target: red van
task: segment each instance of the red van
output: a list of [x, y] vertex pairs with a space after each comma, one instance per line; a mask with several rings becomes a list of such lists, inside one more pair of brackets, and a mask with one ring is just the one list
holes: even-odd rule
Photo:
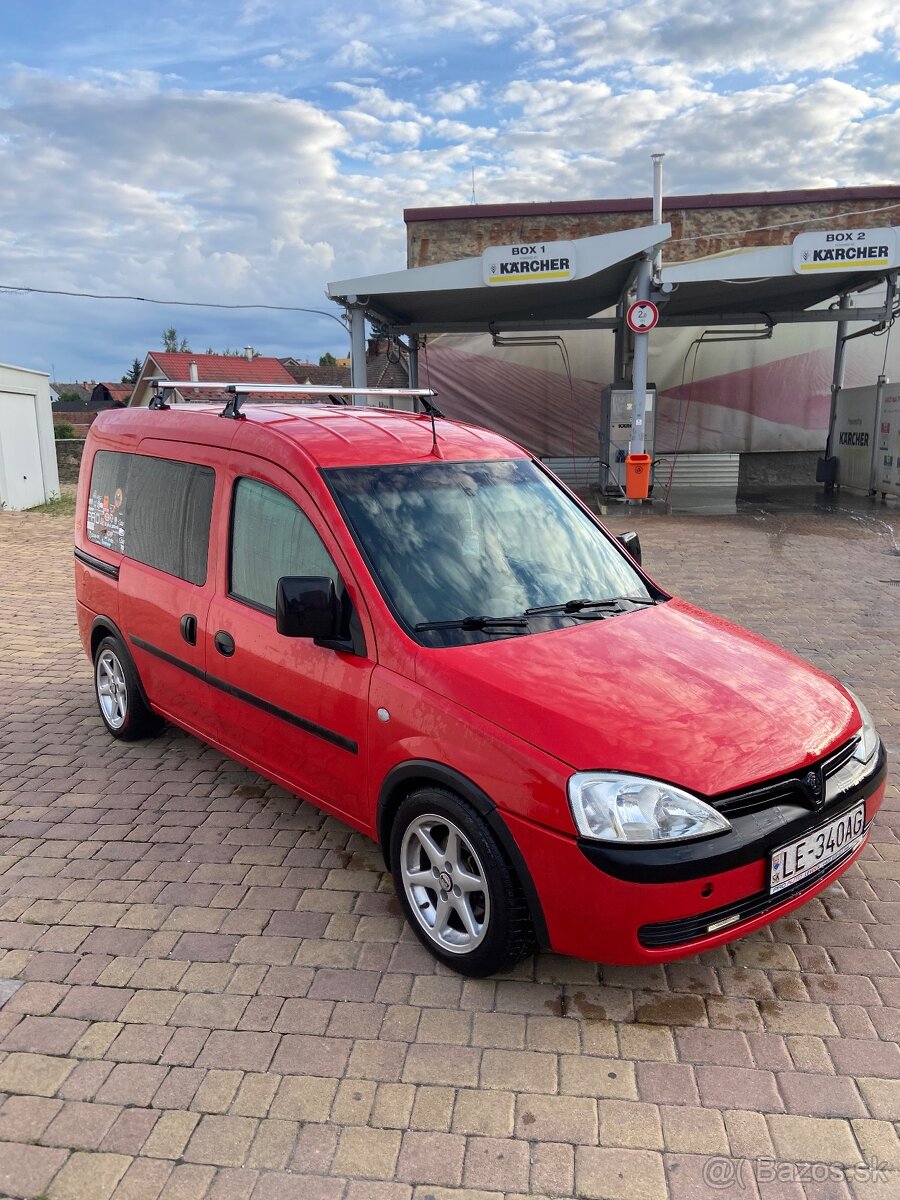
[[80, 477], [75, 540], [77, 612], [102, 718], [113, 737], [138, 739], [170, 721], [379, 841], [413, 931], [440, 961], [467, 975], [505, 970], [537, 946], [608, 963], [655, 963], [703, 951], [783, 916], [835, 880], [860, 853], [885, 790], [886, 754], [864, 706], [838, 682], [766, 641], [668, 594], [573, 495], [523, 449], [483, 429], [417, 414], [335, 405], [251, 405], [232, 420], [215, 408], [194, 405], [105, 411], [90, 428]]

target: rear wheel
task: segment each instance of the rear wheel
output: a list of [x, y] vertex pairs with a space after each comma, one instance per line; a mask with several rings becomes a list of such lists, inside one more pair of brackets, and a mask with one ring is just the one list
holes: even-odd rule
[[461, 974], [478, 977], [505, 971], [534, 949], [534, 938], [528, 909], [517, 878], [489, 827], [472, 807], [455, 794], [437, 787], [419, 789], [402, 802], [392, 828], [390, 857], [396, 890], [414, 932], [437, 959]]
[[108, 731], [115, 737], [127, 741], [136, 740], [157, 733], [164, 723], [147, 705], [143, 698], [136, 670], [130, 656], [119, 639], [110, 635], [102, 639], [96, 649], [94, 659], [94, 672], [95, 692], [100, 714]]

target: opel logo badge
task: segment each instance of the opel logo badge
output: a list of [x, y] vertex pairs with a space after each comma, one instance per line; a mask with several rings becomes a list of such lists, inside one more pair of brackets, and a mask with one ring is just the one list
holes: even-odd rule
[[815, 809], [820, 809], [824, 801], [822, 783], [819, 774], [813, 771], [809, 771], [804, 778], [804, 784], [810, 799]]

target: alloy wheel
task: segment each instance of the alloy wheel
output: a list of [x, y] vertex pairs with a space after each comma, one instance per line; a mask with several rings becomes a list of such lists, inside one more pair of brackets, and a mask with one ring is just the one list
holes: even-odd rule
[[486, 935], [490, 918], [490, 896], [482, 865], [470, 841], [458, 826], [447, 817], [435, 814], [425, 814], [416, 818], [405, 831], [401, 847], [400, 876], [411, 908], [429, 939], [443, 951], [453, 954], [468, 954], [481, 944]]

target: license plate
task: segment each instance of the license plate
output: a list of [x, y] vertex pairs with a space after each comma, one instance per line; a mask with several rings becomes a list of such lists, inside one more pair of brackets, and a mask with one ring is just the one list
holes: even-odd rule
[[865, 804], [862, 802], [840, 816], [810, 832], [803, 837], [772, 852], [770, 863], [770, 894], [775, 894], [786, 888], [794, 885], [825, 867], [828, 863], [845, 855], [860, 845], [865, 837]]

